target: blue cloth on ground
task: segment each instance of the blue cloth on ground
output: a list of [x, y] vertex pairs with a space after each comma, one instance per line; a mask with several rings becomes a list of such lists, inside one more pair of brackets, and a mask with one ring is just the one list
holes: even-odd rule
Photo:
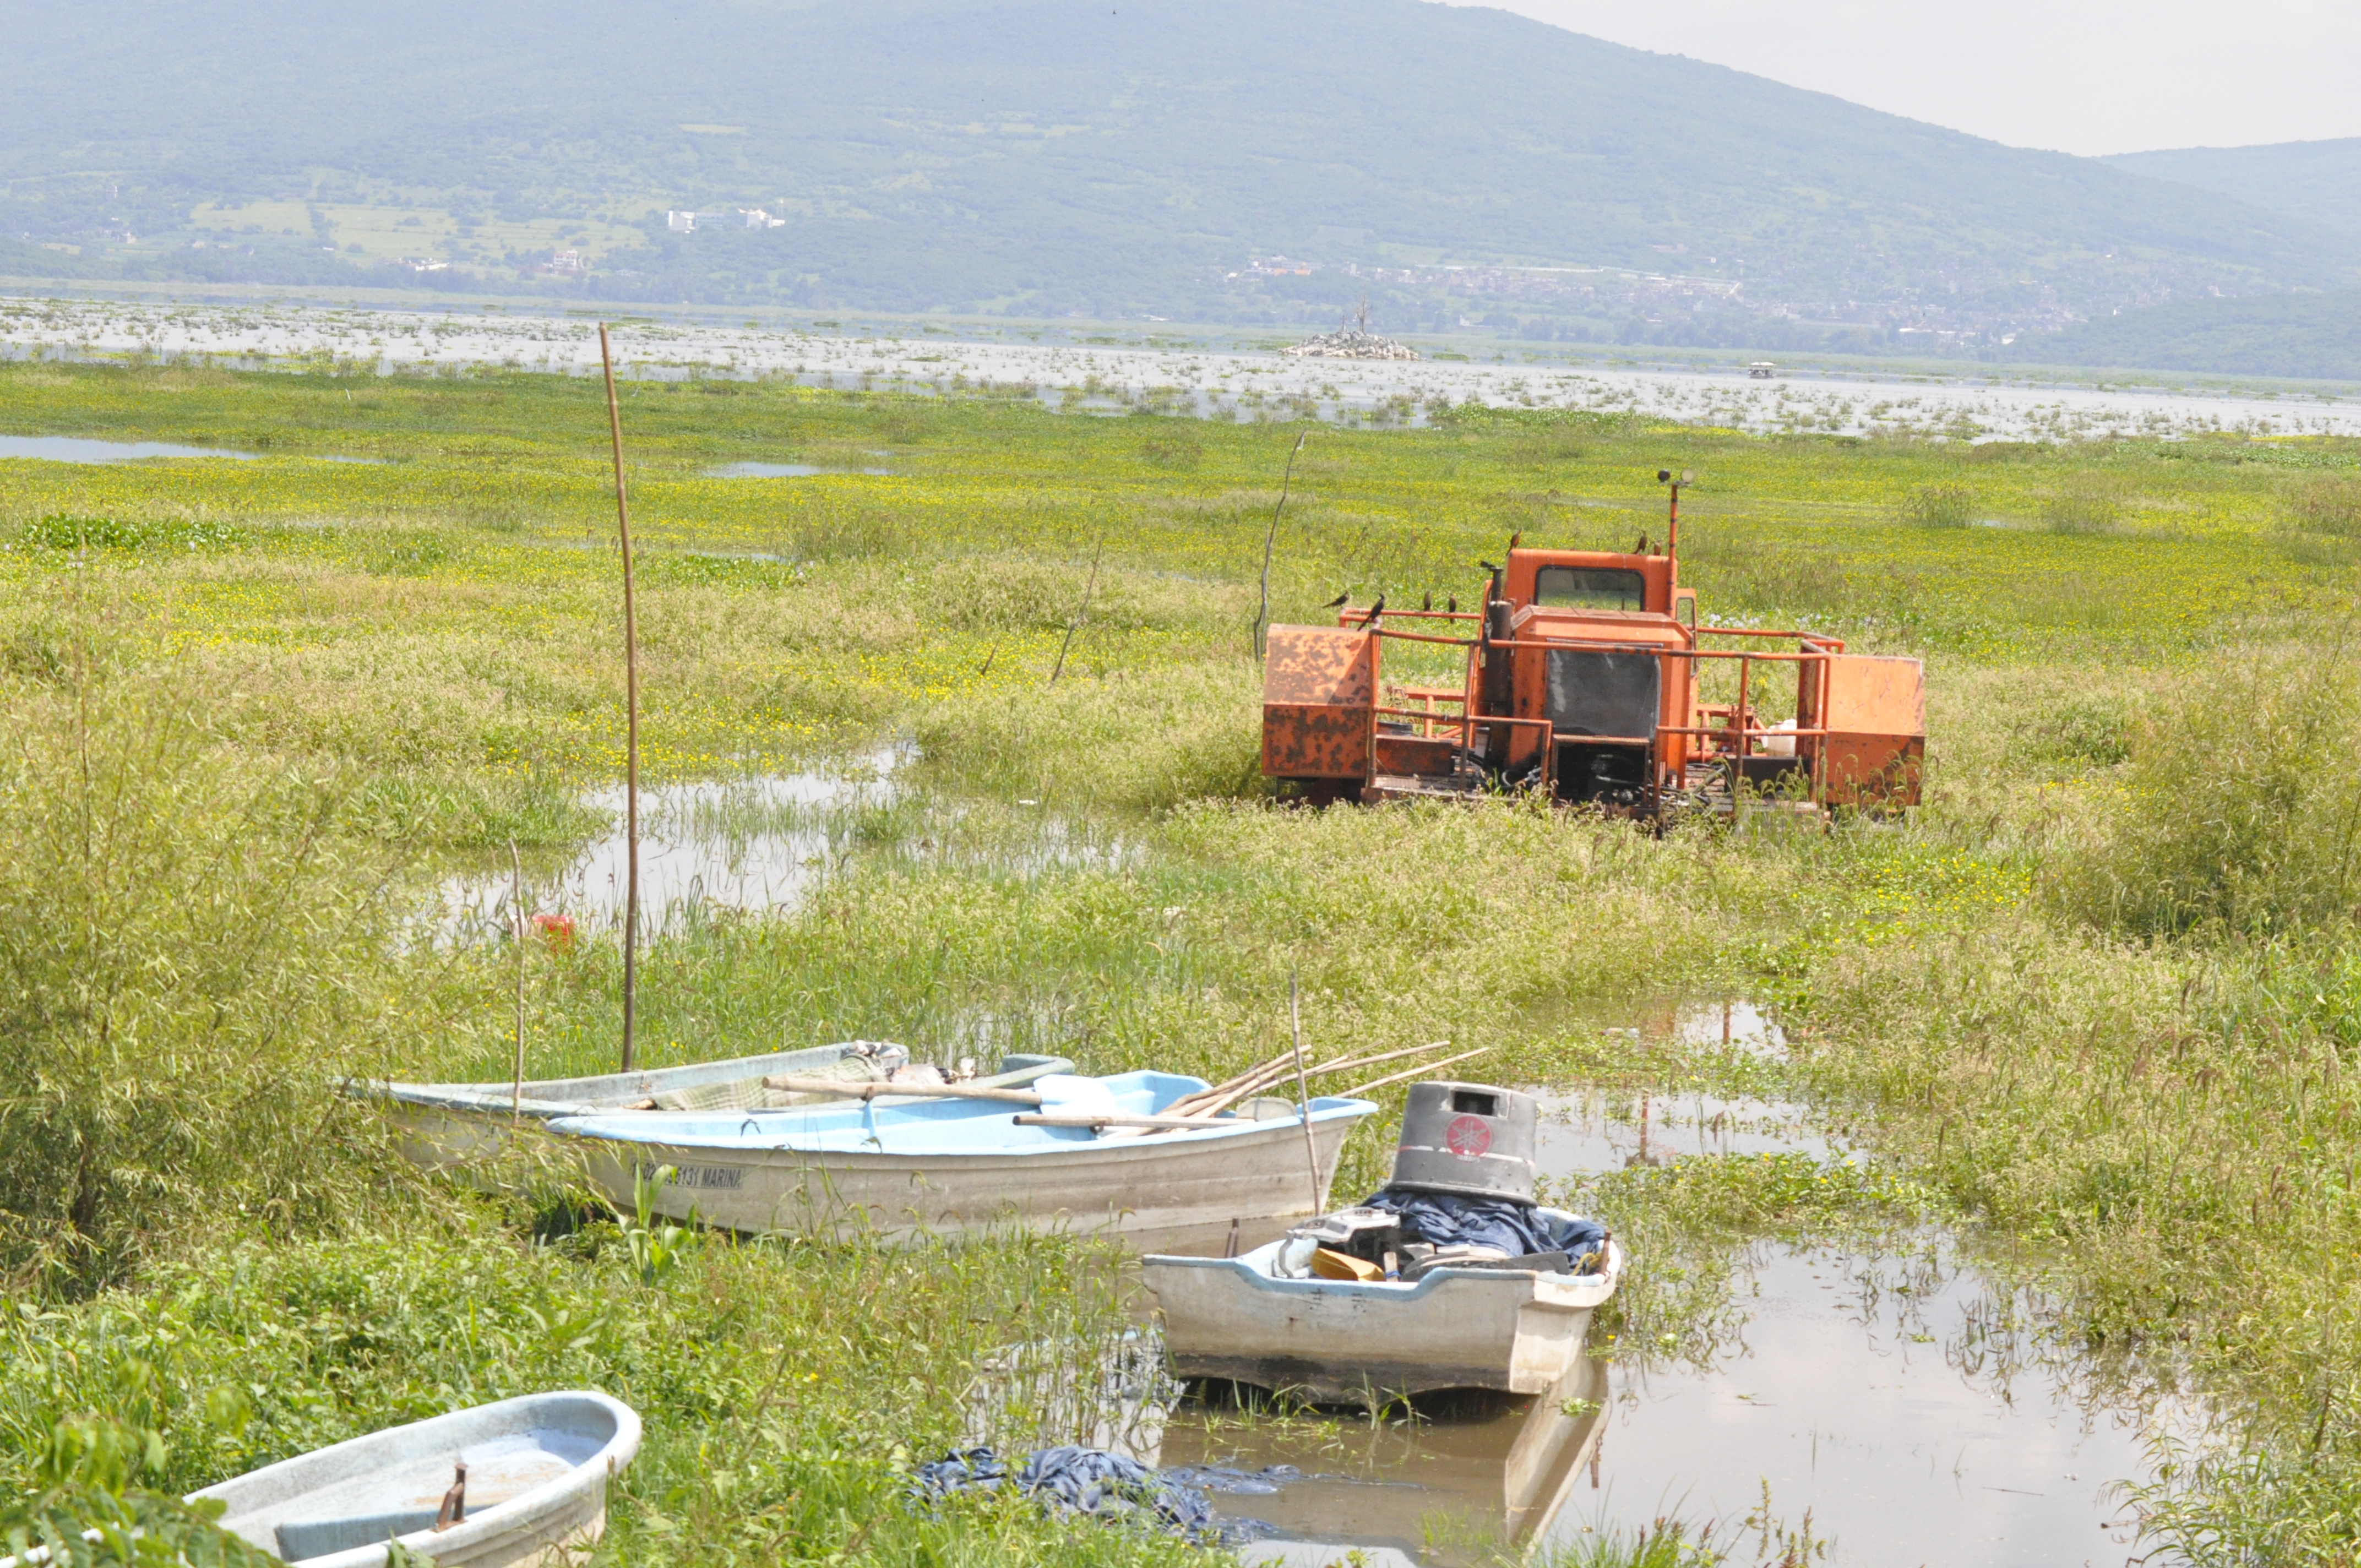
[[1135, 1520], [1202, 1545], [1228, 1545], [1259, 1538], [1270, 1528], [1255, 1520], [1217, 1519], [1205, 1493], [1127, 1457], [1092, 1448], [1068, 1444], [1034, 1452], [1012, 1475], [1006, 1463], [989, 1447], [973, 1448], [916, 1468], [911, 1490], [929, 1503], [963, 1491], [1013, 1489], [1036, 1498], [1053, 1514]]
[[1562, 1219], [1530, 1203], [1511, 1200], [1474, 1198], [1452, 1194], [1385, 1189], [1365, 1201], [1361, 1206], [1396, 1214], [1405, 1232], [1436, 1247], [1464, 1244], [1493, 1246], [1511, 1256], [1562, 1251], [1574, 1261], [1603, 1246], [1608, 1234], [1604, 1226], [1585, 1219]]

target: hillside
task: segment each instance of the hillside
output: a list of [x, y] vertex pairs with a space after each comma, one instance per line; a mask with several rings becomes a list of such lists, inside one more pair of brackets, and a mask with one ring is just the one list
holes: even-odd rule
[[2235, 299], [2190, 301], [2092, 321], [2055, 335], [2041, 335], [2020, 342], [2021, 357], [2063, 364], [2169, 369], [2361, 381], [2361, 291]]
[[[608, 0], [573, 5], [104, 0], [72, 8], [0, 3], [16, 68], [0, 108], [0, 266], [13, 273], [369, 282], [814, 308], [1321, 323], [1366, 289], [1389, 329], [1479, 324], [1528, 336], [1930, 350], [1994, 345], [2015, 333], [2168, 299], [2361, 283], [2356, 236], [2101, 162], [2009, 148], [1722, 69], [1620, 48], [1509, 15], [1400, 0], [1146, 0], [1115, 8], [1065, 0], [681, 0], [660, 10]], [[667, 229], [672, 210], [703, 214], [692, 233]]]
[[2227, 195], [2303, 222], [2361, 234], [2361, 137], [2226, 148], [2189, 148], [2116, 156], [2103, 160], [2134, 173], [2177, 181]]

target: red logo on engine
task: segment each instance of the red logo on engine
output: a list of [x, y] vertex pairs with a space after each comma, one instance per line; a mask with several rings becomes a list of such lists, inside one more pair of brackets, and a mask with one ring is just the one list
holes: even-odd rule
[[1456, 1157], [1474, 1159], [1485, 1154], [1490, 1146], [1491, 1135], [1488, 1123], [1476, 1114], [1462, 1114], [1447, 1124], [1445, 1135], [1446, 1146]]

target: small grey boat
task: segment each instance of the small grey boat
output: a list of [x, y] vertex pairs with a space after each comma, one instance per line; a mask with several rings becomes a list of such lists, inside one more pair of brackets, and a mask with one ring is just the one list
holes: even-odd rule
[[642, 1429], [633, 1409], [594, 1390], [522, 1396], [367, 1435], [287, 1460], [191, 1495], [225, 1504], [223, 1528], [302, 1568], [382, 1568], [390, 1539], [447, 1568], [498, 1568], [540, 1562], [596, 1541], [604, 1529], [608, 1484], [637, 1453]]

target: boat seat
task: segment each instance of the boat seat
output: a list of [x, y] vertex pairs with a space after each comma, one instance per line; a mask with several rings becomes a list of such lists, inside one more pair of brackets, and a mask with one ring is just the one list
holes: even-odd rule
[[278, 1555], [288, 1563], [296, 1563], [371, 1545], [380, 1545], [395, 1538], [434, 1527], [437, 1510], [412, 1508], [328, 1519], [282, 1522], [275, 1528]]

